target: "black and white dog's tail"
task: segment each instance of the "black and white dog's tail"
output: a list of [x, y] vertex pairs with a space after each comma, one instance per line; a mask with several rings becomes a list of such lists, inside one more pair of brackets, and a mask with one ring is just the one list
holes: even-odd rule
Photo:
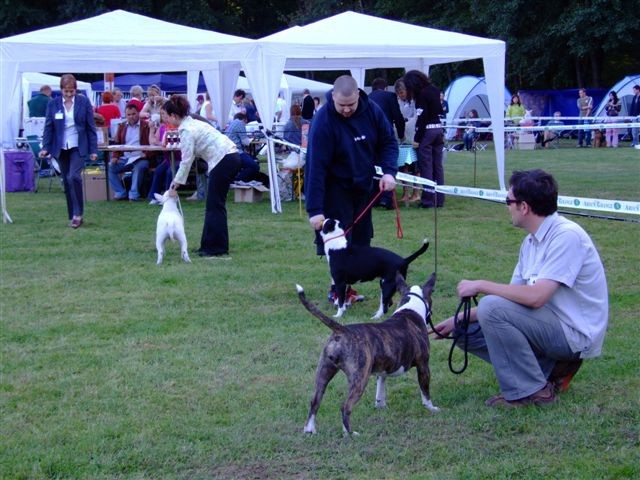
[[339, 333], [344, 332], [347, 330], [345, 326], [337, 322], [323, 313], [318, 307], [307, 299], [302, 286], [296, 284], [298, 295], [301, 302], [305, 307], [306, 309], [334, 332]]
[[405, 265], [407, 266], [417, 258], [421, 255], [425, 253], [429, 247], [429, 239], [425, 238], [421, 247], [415, 252], [409, 256], [404, 259]]

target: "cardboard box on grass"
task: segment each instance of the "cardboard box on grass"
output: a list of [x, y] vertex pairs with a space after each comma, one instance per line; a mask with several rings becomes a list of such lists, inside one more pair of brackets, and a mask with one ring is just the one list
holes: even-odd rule
[[234, 190], [234, 202], [239, 203], [255, 203], [261, 201], [263, 192], [269, 192], [269, 189], [262, 185], [233, 185], [232, 187]]
[[97, 168], [91, 168], [89, 169], [85, 169], [83, 173], [83, 187], [86, 201], [107, 201], [107, 195], [106, 176], [104, 170]]

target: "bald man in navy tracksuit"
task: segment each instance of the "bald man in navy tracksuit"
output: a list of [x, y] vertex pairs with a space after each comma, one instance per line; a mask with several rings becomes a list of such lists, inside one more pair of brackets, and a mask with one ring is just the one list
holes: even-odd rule
[[[344, 229], [350, 227], [358, 216], [364, 210], [378, 190], [390, 191], [395, 188], [395, 175], [397, 171], [398, 145], [391, 125], [378, 105], [369, 101], [364, 91], [360, 90], [352, 77], [345, 75], [335, 81], [333, 90], [327, 93], [327, 104], [314, 115], [309, 135], [307, 157], [305, 169], [305, 202], [311, 226], [316, 230], [317, 255], [324, 255], [323, 242], [317, 233], [321, 228], [325, 218], [338, 219]], [[351, 244], [368, 246], [374, 234], [370, 208], [353, 228], [348, 237]], [[382, 168], [383, 176], [379, 181], [373, 179], [376, 164]]]

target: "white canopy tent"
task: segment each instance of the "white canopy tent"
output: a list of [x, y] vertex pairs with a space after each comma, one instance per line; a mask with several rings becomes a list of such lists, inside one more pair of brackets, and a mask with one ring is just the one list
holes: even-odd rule
[[[465, 114], [474, 108], [478, 113], [479, 118], [485, 118], [489, 117], [491, 111], [488, 98], [486, 81], [484, 77], [468, 76], [463, 76], [454, 80], [445, 90], [445, 99], [448, 103], [449, 107], [449, 112], [446, 117], [447, 124], [451, 125], [454, 119], [464, 118]], [[511, 96], [509, 91], [506, 87], [504, 90], [504, 103], [501, 105], [504, 111], [510, 102]], [[446, 133], [446, 138], [450, 140], [455, 137], [456, 129], [448, 129]]]
[[[13, 142], [18, 132], [20, 103], [20, 73], [34, 71], [102, 73], [176, 71], [187, 71], [189, 100], [195, 101], [199, 71], [203, 72], [208, 91], [215, 93], [212, 99], [220, 108], [221, 117], [226, 118], [232, 93], [241, 69], [246, 74], [259, 111], [269, 127], [275, 109], [273, 99], [277, 97], [283, 70], [350, 70], [362, 87], [366, 68], [396, 68], [417, 69], [427, 72], [430, 65], [479, 58], [483, 59], [493, 123], [500, 186], [504, 189], [504, 152], [502, 94], [504, 88], [505, 44], [501, 41], [436, 30], [351, 12], [347, 12], [301, 27], [294, 27], [256, 41], [177, 25], [118, 10], [81, 21], [6, 38], [0, 40], [0, 106], [4, 116], [0, 121], [0, 153]], [[271, 202], [273, 212], [281, 211], [278, 192], [272, 188]], [[275, 179], [275, 159], [270, 151], [269, 176]], [[4, 202], [4, 178], [1, 178], [3, 215], [7, 218]], [[110, 32], [97, 38], [95, 32]]]
[[[283, 71], [310, 70], [350, 70], [362, 88], [366, 68], [395, 68], [416, 69], [427, 72], [431, 65], [482, 58], [487, 81], [487, 89], [492, 114], [499, 184], [504, 190], [504, 114], [503, 110], [505, 55], [505, 44], [501, 41], [432, 29], [348, 11], [302, 27], [297, 26], [258, 40], [257, 54], [247, 62], [245, 72], [252, 86], [254, 97], [263, 118], [273, 118], [274, 106], [271, 101], [278, 93], [280, 78]], [[259, 84], [254, 84], [251, 79], [260, 79]]]
[[[22, 98], [23, 120], [29, 117], [28, 102], [32, 97], [34, 93], [38, 92], [42, 86], [47, 85], [51, 87], [53, 91], [59, 90], [60, 81], [60, 77], [36, 72], [26, 72], [22, 74]], [[85, 92], [86, 96], [91, 100], [93, 96], [93, 92], [91, 84], [87, 82], [78, 81], [78, 90]]]
[[[320, 96], [324, 102], [324, 94], [329, 90], [333, 88], [333, 85], [292, 75], [284, 74], [281, 79], [279, 92], [283, 93], [283, 97], [286, 101], [286, 107], [281, 118], [280, 122], [285, 122], [290, 118], [289, 110], [296, 96], [301, 96], [304, 89], [308, 89], [312, 95]], [[247, 78], [241, 76], [238, 80], [237, 87], [251, 92], [251, 87]]]
[[[0, 40], [0, 107], [2, 114], [0, 121], [1, 163], [0, 167], [4, 173], [4, 157], [3, 150], [13, 144], [19, 129], [21, 97], [21, 73], [26, 72], [80, 72], [84, 73], [182, 71], [188, 71], [188, 93], [191, 100], [195, 100], [199, 72], [202, 71], [209, 90], [217, 95], [214, 99], [226, 117], [236, 80], [245, 60], [254, 54], [255, 42], [244, 38], [174, 24], [119, 10], [80, 21], [5, 38]], [[4, 203], [4, 177], [0, 182], [4, 220], [8, 217]]]

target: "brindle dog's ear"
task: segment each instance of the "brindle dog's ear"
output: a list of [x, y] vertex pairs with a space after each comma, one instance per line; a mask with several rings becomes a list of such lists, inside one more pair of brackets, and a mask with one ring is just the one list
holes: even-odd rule
[[[436, 274], [434, 271], [429, 278], [422, 287], [423, 295], [424, 298], [430, 300], [431, 298], [432, 293], [435, 287], [436, 279]], [[429, 304], [431, 303], [429, 300]]]
[[410, 290], [405, 280], [405, 279], [399, 271], [397, 271], [396, 274], [396, 285], [397, 289], [400, 293], [404, 297]]

